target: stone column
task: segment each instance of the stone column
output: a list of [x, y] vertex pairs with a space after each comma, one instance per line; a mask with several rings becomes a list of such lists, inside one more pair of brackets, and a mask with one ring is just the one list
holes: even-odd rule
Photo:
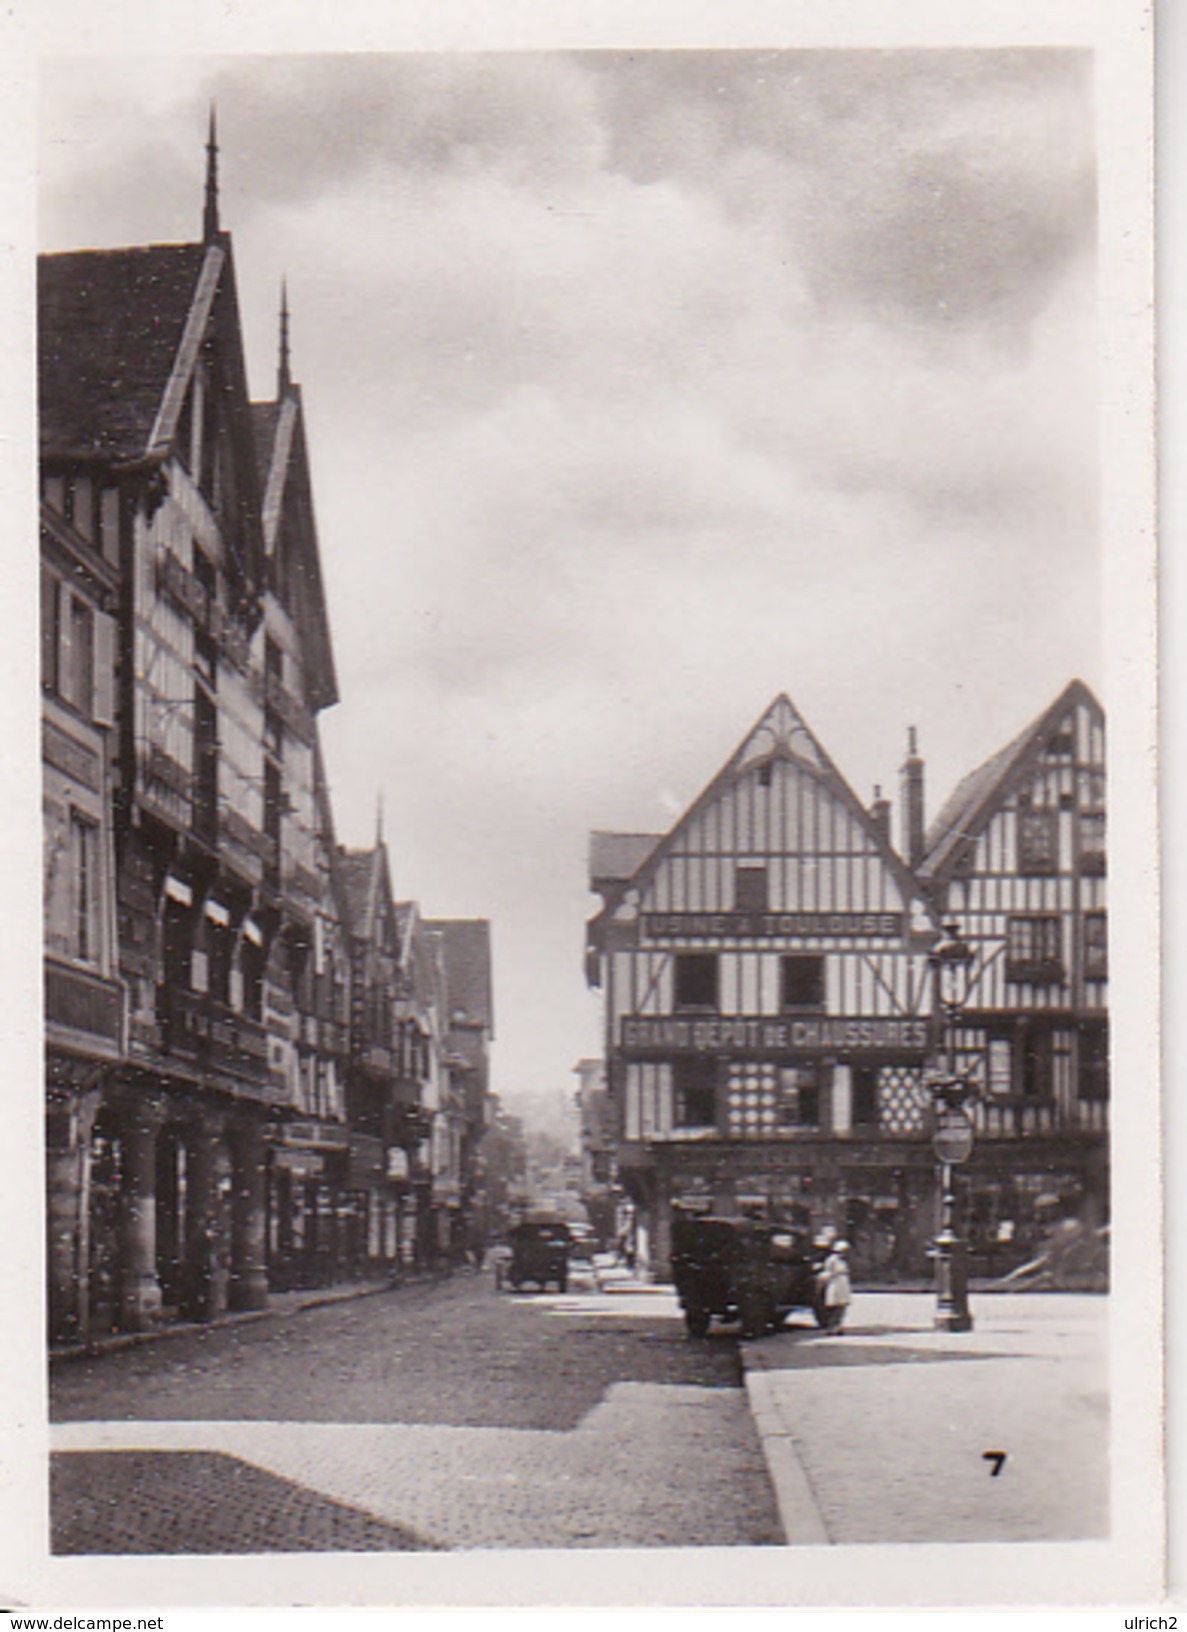
[[59, 1097], [51, 1092], [47, 1108], [46, 1129], [46, 1205], [49, 1332], [51, 1341], [85, 1341], [88, 1335], [89, 1144], [98, 1102], [98, 1092], [66, 1092]]
[[244, 1116], [229, 1132], [232, 1162], [231, 1268], [229, 1292], [229, 1305], [236, 1310], [261, 1309], [267, 1306], [265, 1151], [262, 1126], [258, 1120]]
[[192, 1319], [210, 1320], [225, 1312], [227, 1305], [227, 1275], [223, 1265], [225, 1256], [223, 1234], [225, 1227], [216, 1193], [217, 1169], [215, 1157], [222, 1138], [222, 1119], [208, 1113], [186, 1128], [187, 1178], [187, 1235], [185, 1251], [188, 1313]]
[[150, 1328], [160, 1312], [161, 1294], [156, 1272], [156, 1141], [164, 1119], [163, 1107], [153, 1101], [141, 1100], [130, 1103], [123, 1119], [123, 1200], [120, 1293], [120, 1324], [125, 1330], [136, 1331]]

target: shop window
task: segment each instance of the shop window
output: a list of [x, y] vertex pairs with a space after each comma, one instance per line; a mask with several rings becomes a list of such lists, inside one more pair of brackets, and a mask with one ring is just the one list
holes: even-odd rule
[[685, 953], [674, 956], [674, 1005], [676, 1009], [701, 1009], [716, 1010], [718, 1006], [718, 959], [715, 954], [695, 953]]
[[815, 1066], [782, 1068], [779, 1074], [780, 1096], [780, 1120], [785, 1127], [817, 1128], [820, 1124], [821, 1099], [818, 1072]]
[[1028, 874], [1052, 874], [1058, 869], [1058, 813], [1053, 810], [1028, 808], [1020, 805], [1018, 813], [1018, 864], [1020, 872]]
[[852, 1069], [852, 1122], [855, 1127], [869, 1127], [877, 1125], [877, 1071], [875, 1067], [859, 1066]]
[[690, 1058], [674, 1061], [672, 1067], [673, 1089], [673, 1121], [677, 1127], [711, 1127], [716, 1125], [716, 1062], [711, 1059]]
[[1081, 1028], [1079, 1038], [1078, 1096], [1081, 1100], [1103, 1102], [1109, 1098], [1108, 1024], [1104, 1021], [1085, 1023]]
[[809, 1009], [820, 1010], [825, 1007], [825, 973], [823, 955], [788, 955], [781, 959], [781, 1003], [785, 1010]]
[[1083, 973], [1087, 980], [1102, 980], [1108, 977], [1108, 947], [1107, 914], [1104, 910], [1085, 913], [1083, 921]]
[[740, 912], [765, 913], [768, 909], [768, 880], [767, 869], [763, 866], [739, 865], [735, 870], [735, 909]]
[[1061, 923], [1058, 915], [1012, 916], [1007, 921], [1006, 952], [1006, 980], [1023, 981], [1033, 984], [1051, 984], [1062, 979], [1063, 972]]

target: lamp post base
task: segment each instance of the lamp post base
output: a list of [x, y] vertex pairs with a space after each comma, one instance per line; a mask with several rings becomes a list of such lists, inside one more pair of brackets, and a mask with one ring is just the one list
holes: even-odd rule
[[[936, 1267], [936, 1310], [933, 1324], [935, 1329], [956, 1332], [973, 1330], [973, 1320], [968, 1305], [967, 1282], [967, 1266], [963, 1243], [956, 1235], [947, 1220], [935, 1243]], [[945, 1202], [950, 1205], [951, 1197], [949, 1192], [945, 1197]]]

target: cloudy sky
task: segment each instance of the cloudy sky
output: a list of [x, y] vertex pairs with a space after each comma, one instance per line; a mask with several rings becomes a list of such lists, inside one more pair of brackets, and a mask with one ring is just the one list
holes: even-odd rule
[[47, 250], [198, 237], [207, 110], [218, 103], [223, 224], [233, 232], [253, 396], [274, 391], [279, 281], [288, 278], [294, 373], [306, 390], [318, 518], [343, 701], [323, 721], [339, 834], [349, 845], [370, 841], [380, 788], [398, 892], [432, 915], [488, 916], [494, 924], [498, 1087], [505, 1097], [572, 1085], [571, 1066], [598, 1047], [598, 1005], [582, 984], [588, 830], [663, 830], [699, 791], [776, 692], [788, 691], [863, 800], [878, 782], [895, 795], [908, 724], [918, 726], [933, 811], [959, 776], [1022, 727], [1075, 675], [1100, 686], [1094, 352], [1096, 200], [1091, 57], [1081, 52], [1013, 51], [539, 53], [46, 62], [39, 98], [40, 241]]

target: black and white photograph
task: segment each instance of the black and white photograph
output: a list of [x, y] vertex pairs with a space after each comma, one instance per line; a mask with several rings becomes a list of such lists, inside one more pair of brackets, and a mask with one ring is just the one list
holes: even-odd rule
[[346, 5], [340, 29], [268, 6], [245, 33], [179, 5], [126, 32], [67, 7], [76, 29], [25, 26], [23, 311], [13, 373], [28, 376], [6, 608], [23, 655], [11, 674], [13, 823], [27, 816], [9, 956], [31, 1001], [14, 1031], [8, 1188], [21, 1301], [8, 1604], [969, 1606], [1155, 1602], [1162, 1588], [1161, 1303], [1149, 46], [1139, 5], [1094, 11], [828, 8], [658, 8], [651, 29], [616, 8], [412, 17]]

